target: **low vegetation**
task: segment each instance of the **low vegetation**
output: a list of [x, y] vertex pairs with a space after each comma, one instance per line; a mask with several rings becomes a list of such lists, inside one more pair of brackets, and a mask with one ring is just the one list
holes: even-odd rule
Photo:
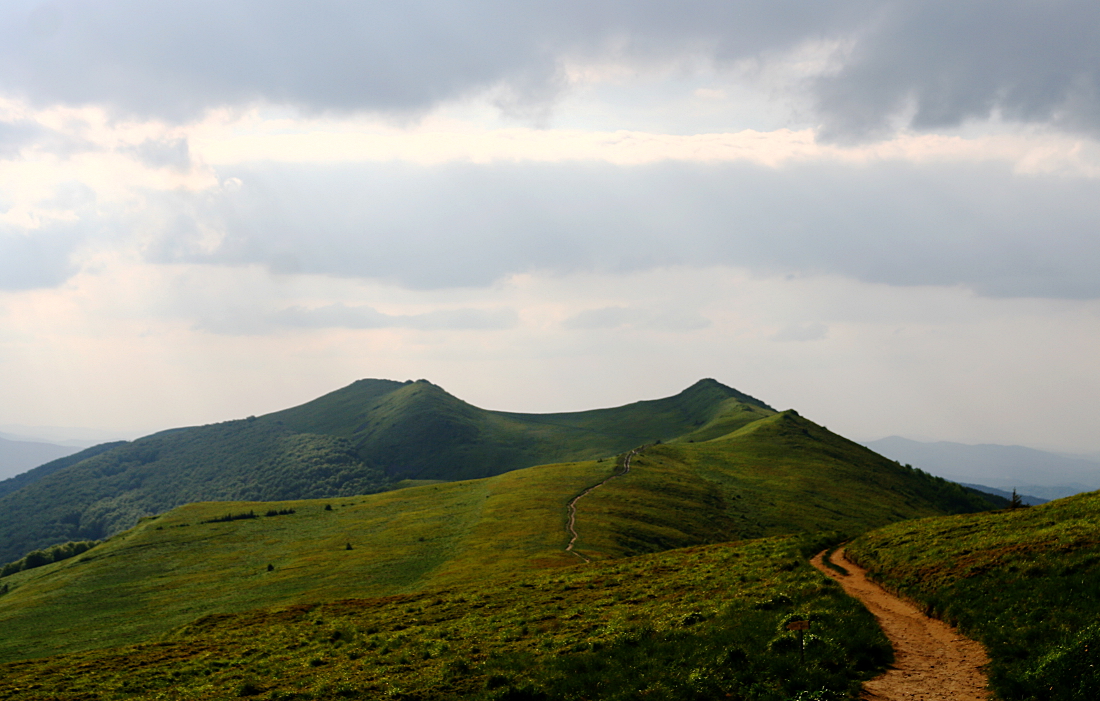
[[[146, 520], [83, 557], [12, 577], [12, 590], [0, 603], [0, 661], [145, 641], [202, 614], [341, 598], [403, 594], [431, 588], [475, 585], [491, 576], [574, 565], [579, 559], [565, 551], [567, 504], [572, 498], [617, 470], [615, 459], [534, 467], [480, 480], [444, 483], [338, 500], [255, 503], [195, 503]], [[697, 545], [800, 532], [839, 531], [849, 535], [900, 519], [982, 508], [964, 492], [889, 461], [790, 412], [756, 421], [721, 439], [648, 446], [633, 458], [631, 473], [611, 481], [578, 503], [578, 551], [591, 560], [611, 559]], [[264, 510], [294, 511], [278, 518], [251, 518]]]
[[[890, 662], [891, 650], [869, 613], [806, 563], [809, 554], [875, 528], [909, 519], [993, 509], [992, 500], [871, 452], [790, 411], [781, 412], [713, 381], [702, 381], [675, 397], [597, 411], [545, 416], [478, 410], [426, 382], [362, 381], [302, 406], [263, 417], [161, 433], [43, 471], [0, 499], [0, 546], [12, 552], [28, 544], [108, 537], [92, 550], [75, 542], [36, 552], [6, 567], [0, 594], [0, 699], [95, 699], [350, 698], [527, 700], [552, 699], [729, 699], [748, 701], [836, 701], [854, 698], [861, 682]], [[857, 541], [851, 549], [897, 586], [980, 632], [977, 593], [959, 583], [997, 567], [960, 572], [969, 552], [953, 551], [907, 575], [901, 568], [910, 540], [890, 541], [906, 527], [890, 526]], [[1039, 657], [998, 666], [1000, 688], [1016, 692], [1080, 674], [1096, 632], [1056, 616], [1041, 623], [1019, 618], [1022, 589], [1001, 626], [1022, 624], [1025, 637], [1001, 631], [1005, 659], [1036, 640]], [[1093, 546], [1074, 540], [1058, 563], [1028, 577], [1042, 597], [1087, 590]], [[1033, 518], [1039, 509], [916, 524], [951, 524]], [[576, 507], [576, 552], [566, 552], [568, 503], [584, 492]], [[1008, 575], [987, 585], [1016, 592]], [[621, 452], [639, 446], [626, 472]], [[564, 456], [573, 460], [517, 469]]]
[[42, 550], [33, 551], [19, 560], [12, 562], [0, 567], [0, 578], [20, 572], [62, 561], [83, 553], [97, 545], [100, 541], [71, 541], [66, 543], [52, 546]]
[[[787, 537], [695, 548], [491, 580], [476, 588], [450, 588], [375, 599], [355, 600], [205, 617], [152, 643], [0, 665], [0, 697], [31, 699], [100, 699], [123, 698], [218, 699], [246, 696], [267, 699], [395, 698], [414, 699], [715, 699], [767, 701], [851, 698], [860, 683], [890, 660], [890, 647], [867, 612], [804, 562], [806, 555], [826, 543], [814, 537]], [[786, 628], [791, 620], [811, 621], [802, 662], [797, 637]]]
[[582, 530], [576, 548], [587, 555], [617, 557], [705, 543], [799, 532], [838, 531], [851, 536], [895, 521], [926, 516], [991, 509], [990, 501], [958, 485], [886, 459], [790, 411], [751, 423], [727, 435], [704, 442], [685, 441], [649, 446], [633, 460], [630, 476], [612, 481], [580, 503], [578, 512], [588, 527]]
[[1089, 493], [1034, 507], [898, 523], [863, 535], [850, 545], [847, 552], [885, 585], [924, 604], [930, 613], [946, 620], [985, 644], [992, 658], [990, 673], [992, 687], [1003, 700], [1054, 701], [1100, 698], [1100, 670], [1096, 656], [1100, 646], [1100, 516], [1100, 493]]

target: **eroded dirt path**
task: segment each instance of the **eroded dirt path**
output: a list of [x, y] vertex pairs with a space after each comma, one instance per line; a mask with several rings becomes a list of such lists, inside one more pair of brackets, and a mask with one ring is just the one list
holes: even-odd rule
[[876, 618], [894, 647], [896, 662], [886, 673], [866, 683], [861, 698], [871, 701], [975, 701], [991, 698], [984, 669], [989, 660], [980, 644], [963, 636], [944, 622], [927, 617], [911, 603], [894, 596], [867, 578], [865, 571], [847, 559], [843, 549], [838, 549], [830, 559], [851, 573], [845, 576], [823, 565], [823, 551], [810, 561], [816, 568], [839, 582], [847, 593], [863, 602]]
[[569, 502], [568, 507], [568, 517], [567, 528], [571, 535], [569, 542], [565, 550], [577, 556], [586, 562], [592, 561], [573, 549], [578, 538], [578, 534], [576, 530], [576, 505], [578, 501], [596, 489], [604, 485], [615, 478], [623, 476], [629, 473], [631, 460], [640, 450], [634, 449], [627, 453], [624, 460], [624, 469], [613, 474], [599, 483], [588, 488]]

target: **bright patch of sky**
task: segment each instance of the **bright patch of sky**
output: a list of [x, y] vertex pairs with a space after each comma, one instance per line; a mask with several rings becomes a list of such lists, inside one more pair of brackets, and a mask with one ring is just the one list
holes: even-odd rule
[[714, 378], [861, 440], [896, 434], [969, 442], [1019, 443], [1076, 452], [1100, 451], [1100, 366], [1093, 359], [1100, 340], [1100, 72], [1094, 40], [1100, 13], [1091, 3], [843, 2], [809, 8], [801, 3], [565, 3], [558, 7], [512, 2], [377, 4], [219, 2], [156, 6], [124, 0], [62, 1], [13, 3], [0, 10], [0, 345], [1, 424], [86, 427], [127, 432], [228, 419], [283, 408], [365, 377], [427, 378], [480, 407], [528, 411], [581, 409], [673, 394], [703, 376]]

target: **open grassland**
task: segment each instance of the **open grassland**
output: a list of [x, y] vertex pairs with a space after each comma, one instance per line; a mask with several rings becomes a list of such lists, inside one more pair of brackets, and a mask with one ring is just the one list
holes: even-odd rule
[[618, 557], [697, 544], [798, 532], [837, 531], [851, 535], [903, 519], [987, 509], [991, 505], [952, 483], [900, 465], [788, 411], [754, 422], [727, 435], [704, 442], [680, 442], [646, 447], [632, 462], [631, 473], [609, 483], [578, 503], [579, 538], [576, 549], [589, 557]]
[[[405, 593], [436, 584], [475, 581], [502, 572], [573, 564], [577, 559], [564, 552], [566, 503], [578, 491], [610, 474], [615, 464], [610, 461], [548, 466], [509, 473], [488, 479], [426, 486], [354, 498], [264, 503], [226, 502], [191, 504], [150, 519], [77, 557], [3, 578], [11, 591], [0, 597], [0, 660], [56, 654], [61, 652], [142, 641], [208, 613], [240, 611], [261, 606]], [[258, 518], [208, 522], [221, 516], [251, 512]], [[269, 510], [294, 510], [292, 514], [263, 516]]]
[[[448, 587], [406, 595], [269, 609], [203, 618], [151, 643], [0, 665], [0, 699], [220, 699], [244, 697], [275, 699], [393, 698], [398, 699], [651, 699], [662, 701], [720, 698], [761, 701], [852, 698], [859, 682], [889, 661], [889, 647], [868, 613], [805, 562], [806, 555], [825, 543], [805, 536], [709, 546], [497, 578], [476, 586]], [[802, 664], [796, 638], [785, 625], [794, 619], [811, 620]]]
[[[223, 502], [192, 504], [150, 519], [77, 557], [3, 578], [12, 591], [0, 598], [0, 660], [14, 660], [145, 641], [203, 615], [279, 605], [409, 593], [446, 586], [470, 586], [500, 575], [573, 565], [580, 560], [565, 551], [568, 501], [621, 468], [621, 458], [528, 468], [481, 480], [434, 484], [379, 494], [329, 500], [274, 502]], [[632, 470], [583, 498], [577, 505], [578, 552], [591, 559], [617, 558], [690, 546], [788, 533], [830, 530], [854, 534], [902, 518], [981, 508], [957, 487], [900, 466], [789, 412], [754, 422], [727, 437], [701, 443], [649, 446], [634, 457]], [[214, 522], [220, 517], [250, 513], [258, 517]], [[267, 510], [294, 512], [266, 517]]]
[[930, 612], [951, 622], [986, 645], [992, 658], [991, 684], [1002, 699], [1055, 701], [1100, 698], [1100, 494], [1095, 492], [1024, 509], [898, 523], [863, 535], [848, 547], [848, 553], [885, 585], [923, 603]]

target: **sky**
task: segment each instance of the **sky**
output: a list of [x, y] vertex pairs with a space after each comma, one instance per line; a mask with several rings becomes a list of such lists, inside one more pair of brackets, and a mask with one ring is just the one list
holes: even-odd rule
[[360, 378], [428, 379], [468, 402], [489, 409], [537, 412], [580, 410], [666, 396], [708, 376], [861, 441], [896, 434], [922, 440], [1015, 444], [1079, 453], [1100, 451], [1100, 6], [1092, 0], [619, 1], [413, 0], [402, 2], [230, 0], [159, 3], [128, 0], [6, 1], [0, 16], [0, 425], [79, 427], [127, 435], [256, 415], [301, 403]]

